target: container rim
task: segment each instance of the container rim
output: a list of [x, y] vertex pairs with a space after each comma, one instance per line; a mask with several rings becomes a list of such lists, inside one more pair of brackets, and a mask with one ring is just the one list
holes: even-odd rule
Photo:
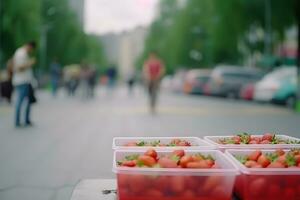
[[[173, 136], [171, 137], [114, 137], [113, 140], [112, 148], [113, 150], [124, 149], [144, 149], [153, 148], [157, 150], [172, 149], [178, 148], [187, 149], [212, 149], [212, 150], [217, 148], [216, 145], [212, 144], [209, 142], [205, 140], [195, 136], [191, 136], [185, 137], [181, 136], [175, 137], [177, 136]], [[184, 139], [195, 140], [197, 144], [198, 145], [186, 147], [179, 146], [181, 147], [176, 146], [172, 147], [173, 146], [161, 147], [151, 147], [147, 146], [139, 147], [134, 147], [118, 146], [116, 143], [117, 140], [123, 140], [121, 139], [134, 140], [155, 140], [174, 139]]]
[[[171, 168], [136, 168], [122, 167], [118, 167], [116, 164], [116, 157], [117, 153], [143, 153], [146, 151], [140, 150], [117, 150], [114, 152], [113, 167], [112, 171], [117, 174], [122, 173], [127, 174], [125, 173], [134, 174], [154, 174], [152, 173], [167, 175], [177, 175], [190, 176], [188, 175], [204, 176], [208, 174], [212, 174], [216, 176], [232, 176], [240, 174], [238, 168], [234, 165], [232, 163], [227, 157], [227, 156], [218, 150], [185, 150], [185, 152], [190, 153], [211, 153], [218, 154], [224, 162], [228, 162], [230, 164], [231, 168], [225, 169], [227, 168], [215, 169], [203, 169]], [[157, 150], [158, 153], [170, 153], [173, 151], [171, 150]]]
[[[245, 152], [250, 153], [256, 150], [253, 149], [229, 149], [225, 151], [225, 153], [228, 157], [232, 164], [236, 166], [243, 174], [256, 175], [300, 175], [300, 167], [299, 169], [295, 168], [253, 168], [248, 168], [241, 163], [234, 157], [234, 153], [242, 152], [245, 153]], [[277, 150], [275, 149], [265, 149], [260, 151], [267, 153], [275, 152]], [[285, 149], [284, 151], [289, 151]]]
[[[252, 149], [261, 148], [265, 149], [282, 148], [300, 148], [300, 144], [220, 144], [214, 141], [213, 139], [223, 138], [227, 138], [235, 136], [236, 135], [227, 135], [225, 136], [204, 136], [204, 140], [205, 140], [211, 144], [217, 146], [218, 148], [231, 149], [241, 148], [246, 149]], [[275, 136], [277, 136], [286, 139], [298, 141], [300, 142], [300, 139], [298, 138], [286, 135], [279, 134]], [[260, 136], [264, 136], [262, 135], [251, 135], [256, 137]]]

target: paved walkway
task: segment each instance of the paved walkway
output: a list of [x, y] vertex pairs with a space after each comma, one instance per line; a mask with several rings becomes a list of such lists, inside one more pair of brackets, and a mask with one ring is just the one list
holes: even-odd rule
[[128, 96], [126, 89], [120, 89], [109, 95], [105, 91], [99, 90], [96, 99], [85, 101], [77, 97], [73, 99], [66, 97], [62, 94], [55, 99], [45, 92], [40, 92], [38, 96], [39, 102], [33, 109], [33, 120], [35, 124], [34, 128], [18, 129], [13, 128], [13, 108], [0, 103], [0, 200], [69, 200], [72, 190], [79, 180], [91, 178], [112, 178], [111, 166], [112, 162], [112, 152], [111, 148], [112, 138], [116, 136], [172, 136], [177, 135], [196, 136], [230, 134], [239, 131], [247, 131], [260, 133], [266, 131], [271, 131], [295, 136], [299, 136], [300, 124], [300, 115], [281, 107], [255, 104], [250, 102], [232, 101], [207, 97], [178, 95], [165, 93], [161, 96], [158, 115], [154, 116], [148, 114], [146, 97], [142, 90], [137, 90], [133, 96]]

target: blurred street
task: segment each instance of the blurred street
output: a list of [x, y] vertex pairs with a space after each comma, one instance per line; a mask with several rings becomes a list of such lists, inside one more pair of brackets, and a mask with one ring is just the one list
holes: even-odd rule
[[35, 199], [42, 200], [68, 200], [74, 187], [79, 180], [89, 178], [113, 178], [111, 170], [112, 162], [112, 137], [120, 136], [194, 136], [234, 134], [239, 131], [248, 131], [252, 133], [260, 133], [268, 131], [294, 136], [298, 136], [300, 116], [285, 108], [272, 105], [262, 105], [257, 103], [199, 96], [188, 96], [180, 94], [164, 93], [160, 96], [157, 116], [148, 114], [146, 95], [142, 89], [136, 88], [132, 96], [128, 95], [126, 88], [121, 87], [112, 92], [108, 93], [104, 90], [97, 90], [96, 98], [85, 101], [79, 98], [69, 98], [60, 92], [57, 98], [51, 98], [50, 93], [42, 91], [37, 94], [39, 102], [33, 109], [33, 117], [34, 127], [29, 128], [15, 129], [13, 125], [14, 108], [2, 103], [0, 107], [0, 158], [1, 162], [0, 169], [0, 200], [14, 199], [31, 200]]

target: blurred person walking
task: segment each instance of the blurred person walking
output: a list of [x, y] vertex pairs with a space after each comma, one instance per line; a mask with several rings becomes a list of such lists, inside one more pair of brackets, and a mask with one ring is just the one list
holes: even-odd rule
[[88, 81], [89, 91], [89, 97], [93, 98], [95, 94], [94, 90], [95, 90], [97, 78], [97, 71], [95, 67], [91, 68], [90, 67], [90, 72]]
[[55, 57], [50, 65], [50, 69], [51, 83], [52, 95], [55, 97], [57, 95], [57, 91], [58, 89], [61, 76], [62, 72], [61, 71], [61, 66], [59, 62], [58, 62], [56, 58]]
[[8, 103], [11, 103], [11, 99], [13, 90], [12, 80], [13, 74], [13, 59], [9, 59], [7, 62], [6, 67], [6, 69], [3, 73], [3, 80], [1, 82], [1, 89], [0, 87], [1, 92], [1, 96], [7, 99]]
[[150, 52], [148, 59], [145, 62], [143, 68], [143, 74], [148, 88], [149, 100], [150, 110], [152, 114], [155, 114], [156, 110], [156, 106], [158, 93], [160, 82], [161, 79], [165, 72], [165, 68], [163, 63], [158, 56], [156, 52]]
[[108, 87], [110, 88], [114, 88], [117, 76], [117, 71], [115, 67], [116, 66], [111, 65], [113, 66], [111, 66], [108, 68], [106, 73], [108, 78]]
[[80, 78], [80, 86], [83, 100], [84, 99], [88, 99], [90, 96], [90, 91], [89, 82], [91, 75], [91, 70], [88, 64], [83, 64], [81, 65]]
[[35, 58], [31, 58], [30, 55], [36, 47], [36, 43], [32, 41], [27, 43], [21, 47], [17, 49], [13, 57], [13, 84], [15, 87], [17, 92], [16, 107], [15, 126], [20, 128], [21, 124], [20, 119], [22, 105], [25, 99], [26, 100], [25, 117], [25, 126], [31, 126], [32, 124], [30, 119], [30, 115], [31, 103], [35, 101], [33, 92], [32, 83], [34, 80], [32, 68], [36, 61]]
[[107, 69], [106, 74], [106, 81], [105, 79], [106, 85], [106, 93], [110, 98], [113, 95], [116, 83], [117, 77], [117, 70], [115, 66], [113, 65], [112, 65]]
[[128, 89], [128, 94], [131, 95], [133, 91], [133, 89], [136, 79], [136, 75], [135, 70], [133, 70], [129, 72], [128, 75], [127, 81]]
[[64, 82], [66, 90], [68, 96], [75, 96], [78, 85], [79, 85], [80, 73], [81, 72], [80, 65], [74, 64], [76, 65], [72, 65], [66, 66], [64, 68], [63, 74]]

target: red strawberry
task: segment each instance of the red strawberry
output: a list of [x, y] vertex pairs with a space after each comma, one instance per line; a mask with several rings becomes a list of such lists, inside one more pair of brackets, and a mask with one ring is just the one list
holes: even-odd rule
[[267, 167], [268, 168], [285, 168], [285, 165], [281, 164], [283, 163], [277, 162], [272, 162], [274, 163], [270, 163]]
[[268, 166], [270, 164], [270, 160], [264, 155], [262, 155], [258, 158], [257, 163], [259, 164], [264, 168]]
[[248, 160], [257, 161], [260, 156], [262, 155], [262, 152], [258, 150], [257, 150], [253, 152], [248, 156]]
[[258, 164], [256, 161], [250, 160], [248, 161], [246, 161], [244, 165], [248, 168], [252, 168]]
[[267, 140], [271, 142], [273, 139], [275, 135], [271, 133], [265, 133], [262, 138], [262, 140]]

